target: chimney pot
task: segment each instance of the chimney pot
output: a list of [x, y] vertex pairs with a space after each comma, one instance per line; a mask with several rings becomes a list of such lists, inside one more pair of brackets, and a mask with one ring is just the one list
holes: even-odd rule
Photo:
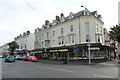
[[61, 17], [64, 17], [64, 15], [65, 14], [61, 13]]
[[59, 21], [59, 16], [56, 16], [56, 21]]
[[49, 25], [49, 21], [47, 19], [45, 22], [45, 25]]

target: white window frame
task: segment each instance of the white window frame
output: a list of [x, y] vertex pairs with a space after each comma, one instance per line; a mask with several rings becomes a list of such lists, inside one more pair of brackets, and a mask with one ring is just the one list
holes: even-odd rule
[[68, 43], [75, 43], [75, 35], [69, 35], [68, 38]]

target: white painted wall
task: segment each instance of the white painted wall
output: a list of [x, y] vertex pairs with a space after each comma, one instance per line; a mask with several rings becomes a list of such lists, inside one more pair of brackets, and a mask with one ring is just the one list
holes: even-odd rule
[[[44, 38], [43, 40], [39, 40], [39, 42], [41, 45], [43, 41], [44, 42], [46, 39], [47, 41], [46, 34], [49, 30], [50, 37], [48, 38], [51, 42], [50, 43], [50, 47], [55, 47], [64, 46], [64, 45], [66, 46], [78, 44], [85, 43], [89, 43], [87, 42], [86, 41], [86, 34], [88, 34], [86, 31], [85, 26], [85, 22], [89, 22], [90, 24], [89, 23], [90, 28], [89, 35], [90, 33], [91, 43], [98, 43], [97, 40], [98, 36], [97, 38], [96, 34], [100, 34], [100, 37], [101, 41], [99, 42], [103, 44], [104, 44], [104, 40], [101, 39], [103, 39], [105, 39], [101, 37], [103, 37], [103, 25], [104, 23], [100, 20], [94, 16], [80, 16], [82, 17], [78, 17], [64, 22], [59, 24], [45, 29], [39, 32], [35, 33], [35, 35], [39, 35], [38, 36], [42, 34], [44, 34]], [[67, 36], [72, 34], [75, 35], [75, 42], [73, 43], [68, 43], [68, 39]], [[65, 42], [64, 40], [64, 44], [59, 45], [58, 42], [58, 37], [62, 37], [63, 35]], [[74, 29], [74, 31], [72, 32], [70, 32], [70, 25], [73, 25]], [[99, 33], [96, 32], [96, 25], [98, 25]], [[61, 28], [63, 28], [64, 32], [64, 34], [61, 34]], [[53, 36], [53, 31], [55, 31], [55, 36]], [[102, 31], [100, 30], [101, 28], [102, 30]], [[54, 39], [54, 43], [53, 41]]]
[[[23, 49], [25, 49], [25, 45], [26, 45], [26, 49], [29, 50], [33, 50], [34, 48], [35, 35], [32, 33], [31, 33], [27, 36], [25, 36], [20, 38], [16, 40], [15, 40], [19, 46], [19, 50], [25, 50]], [[21, 49], [21, 45], [22, 45], [22, 49]]]

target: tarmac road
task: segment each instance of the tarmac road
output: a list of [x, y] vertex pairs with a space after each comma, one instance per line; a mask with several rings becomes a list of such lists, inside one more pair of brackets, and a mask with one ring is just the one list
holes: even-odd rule
[[19, 60], [14, 63], [6, 63], [5, 64], [4, 59], [2, 59], [2, 78], [118, 78], [118, 66], [114, 66], [106, 65], [108, 66], [94, 65], [66, 65], [58, 64], [60, 65], [52, 64], [48, 64], [37, 62], [21, 61], [19, 61]]

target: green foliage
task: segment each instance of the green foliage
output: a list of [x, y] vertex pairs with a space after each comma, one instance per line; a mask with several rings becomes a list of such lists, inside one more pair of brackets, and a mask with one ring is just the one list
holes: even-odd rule
[[111, 29], [111, 31], [109, 31], [109, 35], [111, 39], [116, 41], [120, 43], [120, 26], [116, 25], [117, 26], [113, 26]]
[[9, 48], [8, 50], [11, 52], [11, 55], [14, 55], [14, 51], [18, 48], [19, 48], [19, 44], [18, 46], [17, 43], [14, 41], [13, 41], [9, 43], [8, 42]]

